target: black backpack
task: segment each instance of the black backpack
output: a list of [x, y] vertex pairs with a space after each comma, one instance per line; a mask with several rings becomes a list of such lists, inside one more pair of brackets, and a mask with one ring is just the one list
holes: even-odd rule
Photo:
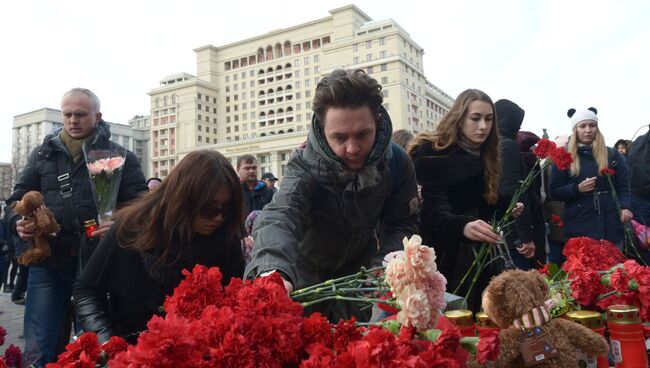
[[633, 195], [641, 199], [650, 200], [650, 132], [637, 138], [632, 144], [628, 152], [628, 160], [630, 172], [630, 181], [631, 191]]

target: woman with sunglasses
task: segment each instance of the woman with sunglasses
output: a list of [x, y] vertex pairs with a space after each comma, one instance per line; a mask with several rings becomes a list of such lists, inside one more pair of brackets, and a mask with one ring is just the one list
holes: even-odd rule
[[76, 282], [73, 294], [77, 318], [83, 331], [97, 333], [101, 343], [113, 336], [121, 336], [133, 343], [137, 338], [138, 333], [146, 329], [146, 324], [162, 305], [166, 295], [170, 295], [183, 278], [182, 269], [191, 270], [195, 264], [220, 267], [223, 277], [222, 283], [227, 284], [232, 277], [241, 277], [245, 268], [241, 250], [242, 208], [242, 188], [236, 173], [227, 159], [218, 152], [202, 150], [189, 153], [171, 172], [156, 191], [151, 192], [116, 213], [114, 225], [100, 243]]

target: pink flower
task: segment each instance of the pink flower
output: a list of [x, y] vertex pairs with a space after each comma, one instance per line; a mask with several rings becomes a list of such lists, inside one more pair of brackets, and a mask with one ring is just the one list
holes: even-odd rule
[[433, 323], [431, 319], [431, 307], [426, 292], [418, 288], [412, 284], [408, 284], [398, 298], [401, 309], [397, 316], [397, 320], [403, 325], [409, 327], [414, 327], [420, 331], [424, 331], [435, 327], [436, 323]]
[[427, 277], [438, 270], [435, 262], [436, 257], [435, 252], [432, 248], [421, 244], [422, 238], [417, 235], [413, 235], [410, 240], [404, 239], [404, 243], [406, 260], [406, 268], [407, 270], [415, 280], [429, 278]]
[[103, 160], [97, 160], [95, 161], [87, 164], [88, 171], [89, 171], [92, 176], [101, 174], [104, 169], [104, 164]]
[[391, 291], [395, 296], [399, 296], [410, 281], [408, 275], [406, 271], [406, 261], [398, 259], [393, 259], [386, 268], [385, 277], [386, 282], [390, 285]]
[[124, 165], [125, 161], [124, 157], [119, 156], [117, 157], [113, 157], [109, 159], [107, 159], [106, 166], [106, 172], [110, 175], [114, 171], [120, 168]]

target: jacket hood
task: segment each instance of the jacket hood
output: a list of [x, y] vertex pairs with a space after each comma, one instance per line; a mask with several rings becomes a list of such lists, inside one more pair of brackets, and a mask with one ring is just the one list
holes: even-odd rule
[[499, 131], [499, 135], [506, 138], [515, 139], [524, 119], [525, 111], [512, 101], [506, 99], [502, 99], [495, 102], [495, 107], [497, 119], [497, 123]]
[[[346, 170], [344, 163], [333, 151], [328, 144], [321, 125], [321, 124], [314, 113], [312, 117], [311, 128], [308, 137], [308, 142], [316, 153], [337, 167], [340, 172]], [[382, 116], [382, 120], [378, 123], [374, 145], [370, 153], [363, 166], [370, 166], [376, 163], [385, 155], [387, 148], [390, 144], [392, 132], [392, 122], [388, 113], [381, 105], [379, 111]]]

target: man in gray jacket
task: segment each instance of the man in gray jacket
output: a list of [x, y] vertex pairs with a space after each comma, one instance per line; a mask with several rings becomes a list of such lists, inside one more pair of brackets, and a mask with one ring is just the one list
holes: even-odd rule
[[[380, 265], [385, 254], [403, 248], [402, 239], [417, 232], [417, 210], [418, 206], [416, 180], [412, 162], [399, 146], [391, 143], [392, 125], [387, 112], [381, 105], [383, 101], [380, 85], [363, 71], [345, 71], [339, 69], [324, 77], [317, 86], [313, 106], [312, 127], [305, 147], [294, 152], [287, 166], [281, 187], [256, 220], [253, 235], [255, 242], [252, 258], [246, 270], [247, 277], [255, 277], [275, 271], [281, 274], [289, 291], [355, 272], [362, 266]], [[330, 317], [345, 317], [345, 313], [330, 313]]]

